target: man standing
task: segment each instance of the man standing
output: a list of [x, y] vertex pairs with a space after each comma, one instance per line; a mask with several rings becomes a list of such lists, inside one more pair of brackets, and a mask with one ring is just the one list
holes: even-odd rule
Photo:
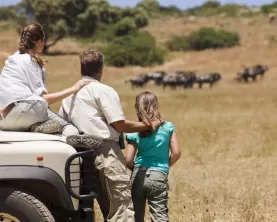
[[[98, 202], [106, 222], [125, 222], [134, 221], [134, 212], [129, 207], [131, 203], [131, 193], [129, 183], [130, 179], [127, 173], [124, 157], [119, 145], [119, 140], [120, 132], [130, 133], [135, 132], [145, 131], [150, 129], [144, 123], [125, 120], [124, 114], [121, 106], [119, 97], [116, 91], [112, 88], [104, 84], [100, 83], [103, 69], [104, 57], [98, 50], [87, 50], [80, 55], [81, 65], [81, 74], [83, 79], [89, 79], [93, 81], [82, 89], [77, 94], [70, 96], [63, 100], [60, 111], [60, 115], [77, 127], [85, 135], [93, 136], [96, 138], [102, 139], [104, 143], [102, 147], [96, 149], [96, 154], [95, 167], [100, 171], [99, 178], [103, 192], [99, 195]], [[76, 136], [76, 141], [85, 145], [84, 137], [80, 142]]]

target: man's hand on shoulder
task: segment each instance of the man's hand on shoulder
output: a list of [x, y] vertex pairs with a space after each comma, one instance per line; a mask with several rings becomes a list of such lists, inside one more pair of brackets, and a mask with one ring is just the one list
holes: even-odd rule
[[137, 122], [126, 120], [121, 120], [123, 121], [118, 121], [110, 124], [119, 132], [130, 133], [145, 131], [151, 129], [143, 123], [141, 122]]
[[151, 122], [155, 129], [162, 125], [163, 121], [157, 120], [153, 121], [151, 121]]
[[[121, 120], [123, 121], [118, 121], [110, 124], [119, 132], [129, 133], [140, 132], [150, 130], [153, 128], [149, 126], [148, 126], [142, 122], [136, 122], [128, 120]], [[152, 123], [155, 129], [159, 127], [163, 122], [162, 122], [159, 120], [154, 120], [156, 121], [152, 121]]]

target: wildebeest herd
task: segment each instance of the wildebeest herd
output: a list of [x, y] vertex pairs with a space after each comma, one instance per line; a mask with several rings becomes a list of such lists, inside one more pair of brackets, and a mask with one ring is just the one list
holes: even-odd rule
[[126, 83], [130, 82], [132, 87], [132, 88], [137, 87], [142, 87], [147, 83], [150, 81], [154, 81], [155, 85], [161, 86], [164, 88], [169, 87], [173, 89], [176, 89], [176, 87], [192, 88], [193, 88], [194, 84], [198, 84], [199, 88], [202, 88], [203, 84], [209, 84], [211, 88], [215, 83], [221, 79], [221, 75], [218, 73], [211, 73], [207, 75], [203, 75], [197, 76], [195, 72], [191, 71], [181, 71], [169, 72], [167, 73], [163, 71], [155, 71], [157, 72], [152, 72], [145, 74], [141, 74], [132, 78], [133, 79], [126, 80], [125, 83]]
[[[176, 71], [172, 72], [158, 71], [150, 72], [145, 74], [141, 74], [130, 79], [125, 81], [125, 83], [131, 83], [132, 88], [138, 87], [142, 87], [150, 81], [154, 81], [155, 85], [160, 86], [164, 88], [169, 87], [175, 89], [178, 87], [182, 87], [186, 89], [189, 88], [193, 88], [194, 84], [197, 84], [200, 89], [202, 88], [204, 84], [208, 84], [212, 88], [218, 81], [222, 79], [221, 74], [216, 72], [203, 75], [198, 75], [193, 71]], [[241, 72], [238, 73], [234, 80], [248, 82], [248, 78], [252, 78], [254, 82], [259, 74], [262, 78], [267, 70], [268, 72], [268, 66], [264, 66], [259, 64], [252, 67], [246, 68]]]

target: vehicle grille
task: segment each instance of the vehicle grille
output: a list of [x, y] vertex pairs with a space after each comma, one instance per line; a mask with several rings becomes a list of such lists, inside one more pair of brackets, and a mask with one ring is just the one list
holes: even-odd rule
[[69, 158], [66, 163], [65, 172], [65, 177], [66, 185], [67, 189], [71, 196], [79, 200], [92, 199], [97, 197], [96, 190], [97, 192], [97, 172], [94, 165], [95, 155], [94, 150], [85, 149], [85, 151], [80, 151]]

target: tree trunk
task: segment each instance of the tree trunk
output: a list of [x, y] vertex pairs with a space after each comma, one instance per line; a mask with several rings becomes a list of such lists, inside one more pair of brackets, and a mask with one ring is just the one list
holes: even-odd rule
[[54, 42], [48, 43], [49, 38], [48, 40], [48, 36], [45, 37], [45, 45], [43, 50], [43, 54], [48, 54], [48, 52], [49, 48], [55, 45], [56, 43], [64, 38], [64, 35], [63, 35], [56, 37], [57, 38], [53, 41]]

